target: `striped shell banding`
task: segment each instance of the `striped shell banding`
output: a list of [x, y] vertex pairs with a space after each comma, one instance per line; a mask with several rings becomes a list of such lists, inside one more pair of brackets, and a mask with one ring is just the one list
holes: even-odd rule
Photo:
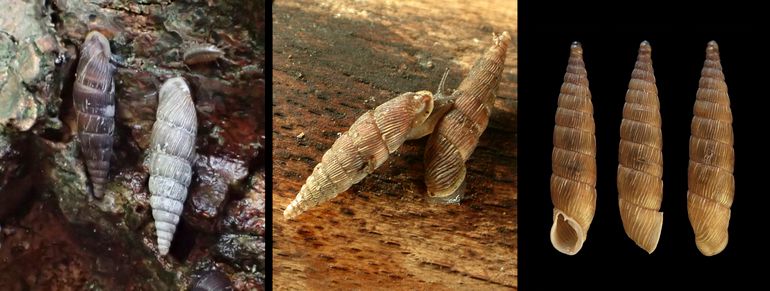
[[504, 31], [501, 35], [492, 37], [494, 44], [477, 60], [467, 76], [452, 95], [454, 102], [449, 110], [438, 122], [429, 138], [425, 152], [426, 173], [425, 178], [429, 199], [435, 202], [444, 203], [457, 203], [462, 199], [466, 171], [465, 163], [476, 148], [480, 137], [487, 127], [490, 114], [494, 104], [495, 94], [502, 76], [507, 49], [512, 37]]
[[565, 254], [574, 255], [581, 249], [594, 216], [596, 204], [596, 150], [595, 127], [593, 116], [593, 109], [585, 65], [583, 61], [583, 49], [579, 43], [574, 42], [571, 47], [569, 61], [558, 101], [553, 138], [554, 147], [552, 154], [551, 198], [554, 206], [553, 213], [553, 224], [549, 235], [554, 248]]
[[104, 186], [107, 181], [112, 153], [113, 139], [112, 135], [115, 127], [115, 89], [113, 77], [116, 68], [111, 62], [112, 56], [108, 40], [100, 32], [92, 31], [86, 37], [81, 49], [73, 91], [74, 104], [76, 111], [77, 129], [82, 153], [85, 159], [87, 169], [93, 188], [93, 195], [98, 198], [104, 197]]
[[735, 182], [733, 174], [735, 158], [732, 122], [733, 120], [727, 88], [721, 64], [717, 42], [711, 41], [707, 46], [705, 63], [701, 73], [694, 109], [694, 115], [691, 125], [691, 134], [689, 152], [688, 185], [687, 205], [689, 218], [695, 234], [696, 245], [702, 254], [709, 256], [715, 255], [723, 251], [728, 242], [728, 228], [735, 189]]
[[180, 76], [167, 80], [161, 87], [159, 93], [159, 101], [156, 120], [153, 126], [148, 161], [150, 171], [149, 188], [151, 195], [150, 202], [155, 223], [159, 251], [161, 255], [167, 254], [183, 209], [183, 205], [186, 198], [192, 175], [192, 165], [196, 157], [195, 146], [195, 141], [197, 130], [197, 122], [195, 106], [191, 98], [191, 92], [185, 81]]
[[663, 195], [663, 177], [662, 139], [660, 106], [651, 57], [651, 48], [648, 42], [644, 41], [640, 46], [638, 56], [626, 96], [623, 112], [623, 118], [620, 128], [619, 163], [617, 174], [617, 182], [620, 213], [626, 234], [640, 247], [649, 253], [653, 252], [657, 246], [660, 237], [663, 221], [663, 213], [659, 211], [661, 207]]
[[291, 219], [313, 207], [331, 199], [340, 193], [345, 191], [373, 172], [386, 161], [390, 154], [395, 152], [407, 138], [409, 133], [424, 122], [432, 112], [434, 105], [434, 99], [433, 94], [427, 91], [414, 92], [403, 94], [382, 104], [359, 117], [351, 126], [349, 130], [341, 135], [323, 156], [320, 163], [314, 168], [313, 173], [309, 176], [294, 200], [290, 203], [284, 212], [284, 218]]

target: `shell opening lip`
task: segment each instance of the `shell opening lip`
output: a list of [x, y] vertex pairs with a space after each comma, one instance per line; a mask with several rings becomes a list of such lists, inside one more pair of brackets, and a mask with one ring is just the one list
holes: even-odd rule
[[[434, 108], [434, 98], [432, 93], [428, 91], [420, 91], [415, 94], [414, 98], [420, 102], [420, 106], [418, 106], [416, 112], [423, 112], [426, 118], [431, 114]], [[425, 120], [424, 119], [420, 121], [420, 123]]]
[[550, 238], [554, 248], [563, 253], [569, 255], [576, 255], [581, 249], [585, 240], [585, 237], [583, 229], [575, 220], [560, 210], [554, 208], [554, 220], [550, 234]]

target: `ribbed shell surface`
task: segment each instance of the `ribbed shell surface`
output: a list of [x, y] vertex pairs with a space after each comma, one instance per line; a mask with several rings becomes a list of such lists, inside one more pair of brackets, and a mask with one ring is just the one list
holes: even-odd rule
[[692, 121], [689, 153], [690, 157], [688, 172], [688, 215], [695, 234], [696, 246], [706, 256], [718, 254], [726, 247], [728, 240], [728, 228], [735, 189], [735, 182], [733, 174], [735, 157], [733, 142], [732, 116], [727, 88], [720, 61], [719, 50], [716, 42], [712, 41], [707, 46], [705, 63], [702, 70], [694, 108], [694, 116]]
[[663, 181], [662, 136], [660, 106], [651, 57], [651, 47], [647, 41], [641, 43], [638, 56], [625, 99], [625, 104], [623, 110], [623, 117], [620, 128], [619, 163], [617, 175], [617, 184], [619, 196], [619, 204], [621, 217], [626, 234], [640, 247], [649, 253], [653, 252], [657, 246], [659, 240], [663, 222], [663, 213], [659, 212], [662, 203], [663, 193]]
[[406, 139], [410, 131], [424, 122], [433, 109], [433, 94], [424, 90], [416, 93], [405, 93], [380, 105], [374, 109], [366, 112], [353, 123], [347, 132], [343, 133], [323, 156], [321, 162], [316, 166], [295, 198], [284, 212], [284, 217], [290, 219], [317, 205], [333, 198], [338, 194], [345, 191], [371, 173], [385, 162], [391, 153], [395, 152]]
[[99, 32], [93, 31], [88, 34], [81, 48], [75, 82], [73, 86], [73, 96], [76, 115], [77, 128], [81, 151], [84, 157], [89, 177], [93, 186], [93, 194], [98, 198], [103, 197], [104, 185], [107, 181], [112, 153], [115, 109], [115, 92], [113, 76], [116, 67], [110, 63], [111, 53], [108, 40]]
[[159, 102], [156, 120], [154, 124], [151, 139], [149, 160], [150, 176], [149, 183], [152, 211], [155, 222], [159, 252], [163, 255], [167, 254], [183, 209], [183, 205], [186, 198], [192, 175], [192, 167], [195, 157], [195, 141], [197, 130], [197, 122], [195, 106], [191, 98], [191, 93], [184, 79], [178, 77], [170, 79], [163, 84], [159, 92]]
[[558, 101], [553, 138], [551, 189], [551, 197], [554, 208], [553, 224], [550, 235], [553, 246], [562, 253], [573, 255], [581, 249], [594, 215], [596, 204], [596, 145], [593, 109], [585, 65], [583, 61], [583, 50], [581, 45], [576, 42], [571, 45], [569, 61]]
[[453, 95], [456, 96], [455, 104], [438, 123], [429, 138], [425, 153], [426, 172], [425, 180], [429, 196], [435, 201], [447, 203], [459, 202], [462, 197], [463, 187], [466, 171], [465, 163], [474, 151], [482, 134], [486, 129], [495, 98], [495, 94], [500, 82], [506, 56], [506, 52], [511, 38], [506, 31], [493, 39], [494, 45], [485, 52], [476, 62], [465, 79], [461, 83]]

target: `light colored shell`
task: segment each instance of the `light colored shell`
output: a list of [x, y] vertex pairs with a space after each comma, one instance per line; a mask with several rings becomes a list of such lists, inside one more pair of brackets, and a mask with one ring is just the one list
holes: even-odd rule
[[331, 147], [323, 156], [321, 162], [316, 166], [295, 198], [284, 212], [284, 218], [291, 219], [307, 210], [334, 197], [338, 194], [345, 191], [371, 173], [386, 161], [390, 153], [395, 152], [406, 139], [410, 131], [424, 122], [433, 110], [433, 94], [427, 91], [405, 93], [384, 103], [360, 116], [351, 126], [349, 130], [340, 136]]
[[553, 215], [553, 223], [550, 234], [551, 243], [558, 251], [572, 256], [581, 249], [594, 216], [596, 204], [596, 150], [595, 127], [593, 116], [593, 108], [587, 75], [583, 59], [583, 50], [580, 44], [576, 42], [571, 45], [569, 63], [560, 92], [555, 120], [553, 140], [554, 144], [552, 155], [551, 198], [554, 206]]
[[467, 76], [453, 94], [454, 106], [439, 121], [429, 138], [425, 153], [426, 172], [425, 179], [429, 197], [434, 201], [444, 203], [455, 203], [460, 201], [463, 193], [466, 170], [465, 163], [474, 151], [482, 134], [486, 129], [495, 98], [495, 93], [500, 83], [507, 50], [511, 37], [506, 31], [501, 34], [493, 37], [494, 44], [477, 60]]
[[717, 43], [711, 40], [706, 51], [706, 59], [702, 71], [694, 109], [694, 117], [691, 124], [690, 157], [688, 172], [688, 215], [695, 234], [696, 245], [702, 254], [710, 256], [720, 253], [728, 244], [728, 228], [735, 189], [735, 183], [733, 173], [735, 157], [733, 141], [732, 116], [727, 88], [722, 70]]
[[111, 53], [108, 40], [100, 32], [92, 31], [87, 36], [82, 46], [73, 91], [74, 106], [76, 110], [77, 127], [81, 150], [86, 161], [87, 168], [93, 187], [93, 195], [100, 199], [103, 195], [103, 189], [108, 177], [113, 141], [115, 106], [115, 89], [113, 77], [115, 69], [114, 65], [110, 63]]
[[158, 241], [158, 248], [161, 255], [167, 254], [181, 214], [191, 180], [192, 172], [192, 165], [196, 156], [195, 151], [195, 141], [197, 130], [197, 121], [195, 107], [192, 101], [190, 91], [184, 79], [178, 77], [167, 80], [162, 86], [159, 92], [159, 102], [156, 121], [153, 126], [151, 138], [149, 161], [150, 176], [149, 181], [149, 190], [152, 195], [150, 202], [152, 209]]
[[651, 48], [648, 42], [644, 41], [640, 46], [637, 60], [627, 92], [623, 112], [623, 118], [620, 129], [619, 163], [617, 175], [617, 182], [620, 212], [626, 234], [640, 247], [649, 253], [653, 252], [657, 246], [660, 237], [663, 221], [663, 213], [659, 212], [663, 196], [662, 136], [660, 108], [651, 57]]

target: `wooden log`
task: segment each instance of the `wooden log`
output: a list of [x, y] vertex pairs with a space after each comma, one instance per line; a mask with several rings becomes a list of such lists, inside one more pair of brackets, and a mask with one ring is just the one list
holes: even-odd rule
[[471, 2], [430, 0], [422, 3], [339, 1], [333, 3], [308, 1], [279, 1], [274, 4], [273, 181], [273, 286], [276, 290], [361, 289], [475, 289], [480, 290], [515, 289], [517, 285], [516, 168], [516, 44], [511, 46], [489, 126], [468, 163], [466, 198], [458, 205], [433, 205], [426, 201], [423, 158], [426, 139], [408, 141], [380, 168], [349, 190], [288, 222], [281, 215], [333, 142], [364, 112], [404, 92], [424, 90], [435, 91], [446, 67], [451, 70], [446, 86], [456, 87], [482, 52], [492, 44], [492, 32], [508, 31], [516, 39], [516, 1]]

